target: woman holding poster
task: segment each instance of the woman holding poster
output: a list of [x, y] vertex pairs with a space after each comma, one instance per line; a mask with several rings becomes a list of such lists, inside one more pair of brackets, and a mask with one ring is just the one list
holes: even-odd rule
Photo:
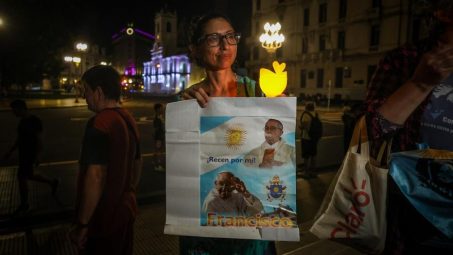
[[[204, 68], [206, 72], [206, 78], [201, 82], [190, 87], [182, 93], [183, 99], [196, 99], [201, 107], [206, 107], [210, 97], [255, 97], [255, 86], [256, 82], [247, 77], [242, 77], [236, 74], [232, 68], [237, 52], [237, 45], [239, 42], [240, 34], [236, 32], [228, 18], [220, 14], [209, 14], [200, 18], [196, 24], [192, 35], [190, 41], [189, 49], [191, 58], [195, 60], [197, 64]], [[216, 238], [186, 237], [180, 237], [180, 254], [276, 254], [274, 242], [257, 240], [227, 239]]]

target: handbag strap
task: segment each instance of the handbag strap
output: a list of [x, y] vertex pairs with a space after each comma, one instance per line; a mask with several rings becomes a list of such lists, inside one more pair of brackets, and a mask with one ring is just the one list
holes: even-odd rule
[[[367, 142], [369, 141], [367, 133], [366, 117], [363, 115], [356, 124], [354, 130], [350, 144], [348, 150], [350, 150], [356, 147], [357, 147], [357, 151], [356, 152], [369, 157], [370, 153], [369, 145]], [[366, 143], [366, 148], [362, 148], [362, 144]]]
[[123, 114], [118, 108], [112, 108], [112, 110], [119, 114], [119, 115], [123, 120], [126, 124], [128, 128], [129, 132], [131, 132], [132, 133], [134, 138], [135, 138], [136, 148], [136, 152], [135, 159], [140, 158], [140, 141], [137, 134], [135, 130], [132, 126], [131, 124]]
[[[389, 140], [391, 141], [384, 141], [380, 147], [376, 160], [376, 162], [378, 165], [379, 166], [387, 166], [390, 159], [392, 143], [393, 139]], [[385, 159], [384, 159], [384, 155], [386, 156]], [[384, 161], [382, 160], [386, 160]]]

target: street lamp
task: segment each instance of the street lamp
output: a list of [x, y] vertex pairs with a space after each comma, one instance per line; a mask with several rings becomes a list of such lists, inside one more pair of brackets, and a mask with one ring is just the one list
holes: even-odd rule
[[261, 35], [259, 39], [263, 48], [269, 53], [275, 53], [276, 50], [281, 47], [283, 42], [284, 42], [285, 38], [283, 34], [279, 34], [281, 27], [280, 23], [272, 24], [272, 25], [267, 22], [264, 26], [265, 33], [261, 34]]
[[81, 61], [81, 58], [79, 57], [72, 57], [72, 62], [73, 62], [77, 65], [79, 65]]
[[71, 56], [65, 56], [64, 59], [65, 62], [72, 62], [73, 57]]
[[79, 51], [86, 51], [88, 49], [88, 45], [86, 43], [78, 42], [80, 43], [76, 43], [76, 49]]
[[2, 18], [0, 16], [0, 26], [3, 26], [4, 24], [4, 22]]

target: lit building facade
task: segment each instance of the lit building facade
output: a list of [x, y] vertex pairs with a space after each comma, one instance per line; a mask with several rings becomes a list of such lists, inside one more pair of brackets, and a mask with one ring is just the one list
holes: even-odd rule
[[[375, 70], [379, 60], [387, 51], [414, 39], [419, 33], [414, 27], [417, 21], [415, 16], [411, 15], [410, 0], [297, 0], [253, 0], [251, 27], [251, 36], [246, 41], [251, 53], [246, 65], [253, 78], [258, 79], [259, 67], [269, 66], [272, 60], [277, 59], [281, 62], [286, 62], [288, 74], [288, 82], [287, 93], [295, 95], [321, 95], [325, 97], [360, 100], [364, 99], [367, 86]], [[266, 22], [274, 23], [279, 22], [282, 26], [281, 33], [285, 34], [285, 41], [282, 48], [278, 49], [275, 55], [271, 55], [264, 50], [259, 43], [258, 38], [264, 31], [263, 27]]]
[[172, 12], [167, 12], [161, 11], [155, 15], [155, 24], [156, 40], [151, 51], [151, 60], [143, 63], [143, 79], [145, 92], [149, 92], [154, 94], [169, 95], [175, 94], [183, 90], [193, 84], [200, 81], [204, 76], [204, 72], [199, 68], [191, 64], [190, 60], [183, 48], [178, 48], [176, 44], [178, 35], [177, 26], [177, 20], [176, 13]]
[[118, 33], [112, 36], [113, 46], [113, 54], [112, 65], [122, 76], [123, 89], [132, 90], [143, 90], [143, 82], [142, 78], [143, 72], [143, 63], [149, 59], [149, 53], [152, 48], [155, 38], [153, 35], [142, 30], [134, 27], [132, 23], [125, 28], [124, 28]]
[[145, 92], [149, 92], [155, 94], [174, 94], [179, 92], [187, 87], [190, 77], [191, 67], [189, 59], [186, 55], [174, 55], [166, 57], [163, 57], [163, 47], [156, 42], [153, 49], [151, 52], [151, 61], [144, 63], [144, 68], [143, 79]]
[[[105, 49], [93, 44], [77, 42], [71, 49], [65, 50], [62, 57], [65, 63], [64, 68], [61, 73], [59, 79], [60, 87], [67, 88], [72, 86], [80, 80], [83, 73], [90, 68], [96, 65], [104, 64], [106, 65], [109, 63], [107, 58]], [[82, 45], [85, 47], [78, 47]]]

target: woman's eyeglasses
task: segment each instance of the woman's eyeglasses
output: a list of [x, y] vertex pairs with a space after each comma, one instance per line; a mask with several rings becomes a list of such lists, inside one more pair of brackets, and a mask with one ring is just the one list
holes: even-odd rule
[[226, 42], [230, 45], [237, 45], [239, 42], [241, 36], [240, 33], [233, 32], [222, 35], [223, 34], [215, 33], [205, 35], [198, 40], [198, 43], [204, 41], [206, 42], [208, 46], [213, 47], [219, 46], [221, 41], [222, 42], [226, 38]]

